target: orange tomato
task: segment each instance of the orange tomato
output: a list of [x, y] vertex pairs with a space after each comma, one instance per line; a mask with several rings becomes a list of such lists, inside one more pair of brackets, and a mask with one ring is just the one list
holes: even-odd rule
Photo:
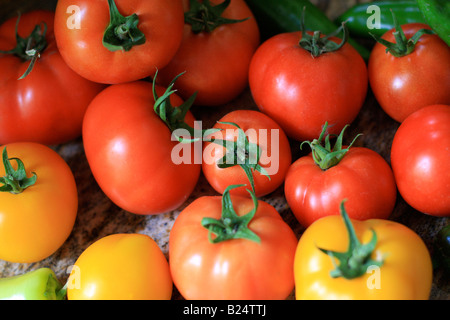
[[155, 241], [147, 235], [132, 233], [130, 234], [114, 234], [101, 238], [89, 246], [78, 258], [71, 272], [67, 285], [67, 300], [170, 300], [173, 286], [168, 263], [163, 253]]
[[[222, 196], [205, 196], [197, 199], [182, 211], [175, 221], [170, 234], [169, 243], [169, 261], [174, 284], [185, 299], [190, 300], [194, 299], [233, 300], [286, 299], [294, 288], [293, 263], [297, 239], [293, 231], [283, 220], [275, 208], [265, 202], [259, 200], [253, 216], [249, 217], [255, 208], [255, 198], [232, 195], [230, 201], [228, 188]], [[217, 219], [226, 231], [217, 236], [213, 235], [220, 227], [211, 225], [203, 227], [202, 223]], [[235, 214], [229, 215], [224, 213], [232, 209]]]
[[[362, 300], [402, 300], [429, 299], [432, 281], [432, 265], [429, 251], [420, 237], [413, 231], [407, 227], [397, 222], [381, 219], [373, 219], [362, 221], [349, 219], [356, 237], [365, 248], [352, 249], [352, 258], [346, 260], [344, 266], [356, 265], [358, 260], [364, 265], [360, 274], [353, 274], [352, 279], [347, 275], [341, 275], [336, 277], [336, 273], [340, 273], [336, 267], [334, 259], [339, 257], [339, 253], [345, 252], [349, 247], [349, 232], [341, 216], [333, 215], [318, 220], [308, 227], [301, 237], [297, 247], [294, 264], [295, 276], [296, 296], [297, 300], [322, 300], [339, 299]], [[333, 259], [320, 249], [335, 251]], [[376, 234], [375, 243], [373, 249], [368, 245]], [[361, 254], [357, 258], [356, 253]], [[356, 267], [351, 270], [356, 271]]]
[[[37, 262], [53, 254], [66, 241], [74, 226], [78, 208], [78, 199], [76, 183], [72, 172], [67, 164], [59, 154], [47, 146], [36, 143], [21, 142], [8, 144], [1, 147], [1, 151], [6, 149], [10, 164], [17, 170], [17, 161], [11, 158], [19, 158], [23, 163], [27, 177], [29, 178], [36, 174], [36, 182], [19, 193], [13, 193], [6, 190], [0, 193], [0, 259], [11, 262], [24, 263]], [[0, 178], [7, 176], [5, 167], [0, 165]], [[3, 179], [3, 188], [7, 187]]]

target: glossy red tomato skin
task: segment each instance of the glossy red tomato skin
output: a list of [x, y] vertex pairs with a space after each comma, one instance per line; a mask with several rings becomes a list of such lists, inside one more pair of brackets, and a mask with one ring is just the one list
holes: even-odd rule
[[[152, 83], [139, 81], [110, 86], [100, 93], [92, 102], [87, 110], [83, 125], [83, 142], [87, 159], [94, 177], [105, 194], [121, 208], [136, 214], [160, 214], [175, 209], [185, 202], [195, 187], [200, 174], [201, 166], [193, 161], [177, 165], [172, 160], [172, 150], [178, 142], [171, 140], [171, 132], [164, 122], [157, 116], [153, 109]], [[175, 106], [181, 105], [182, 101], [177, 95], [171, 95], [171, 103]], [[194, 119], [189, 111], [185, 121], [193, 127]], [[162, 95], [165, 89], [157, 86], [158, 95]]]
[[[18, 30], [20, 37], [27, 37], [36, 26], [44, 22], [47, 27], [46, 39], [47, 47], [41, 53], [30, 74], [23, 79], [18, 80], [24, 73], [30, 62], [9, 54], [0, 54], [0, 108], [0, 144], [4, 144], [23, 141], [34, 142], [49, 145], [63, 143], [79, 137], [81, 133], [82, 122], [86, 108], [95, 95], [102, 90], [103, 86], [89, 81], [81, 77], [69, 68], [62, 58], [57, 48], [53, 33], [54, 12], [37, 10], [21, 15]], [[17, 16], [5, 22], [0, 28], [0, 50], [11, 50], [16, 46], [15, 29]]]
[[450, 153], [450, 105], [432, 105], [420, 109], [406, 118], [399, 127], [393, 139], [391, 150], [391, 162], [400, 195], [407, 203], [420, 212], [435, 216], [450, 216], [450, 167], [449, 163]]
[[[331, 134], [339, 134], [343, 127], [353, 121], [358, 114], [365, 100], [368, 86], [367, 68], [365, 62], [356, 50], [347, 43], [338, 51], [324, 54], [315, 58], [307, 51], [301, 48], [298, 43], [301, 38], [301, 32], [291, 32], [277, 35], [265, 41], [256, 51], [251, 62], [249, 72], [249, 83], [252, 95], [259, 109], [279, 123], [289, 137], [301, 141], [314, 139], [320, 135], [324, 123], [329, 122], [329, 130]], [[332, 38], [335, 42], [340, 43], [341, 39]]]
[[349, 217], [359, 220], [365, 220], [374, 218], [387, 219], [393, 211], [396, 201], [397, 191], [393, 173], [387, 162], [378, 154], [374, 151], [363, 147], [351, 147], [339, 164], [324, 171], [316, 165], [311, 155], [301, 157], [292, 164], [286, 176], [285, 183], [285, 194], [287, 202], [299, 222], [306, 228], [321, 217], [332, 215], [339, 215], [340, 202], [346, 199], [346, 207]]
[[[169, 1], [163, 0], [152, 1], [142, 0], [114, 0], [120, 13], [125, 16], [135, 13], [140, 17], [138, 27], [140, 31], [144, 33], [146, 40], [145, 44], [133, 46], [128, 52], [120, 50], [112, 52], [103, 46], [102, 42], [103, 34], [110, 21], [108, 1], [75, 0], [63, 0], [58, 2], [56, 9], [55, 24], [55, 31], [58, 47], [64, 59], [71, 68], [84, 77], [93, 81], [102, 83], [113, 84], [139, 80], [155, 74], [156, 70], [165, 66], [174, 55], [181, 42], [184, 19], [181, 0], [173, 0]], [[68, 19], [74, 19], [73, 12], [67, 9], [76, 5], [79, 9], [79, 28], [73, 27], [68, 29]]]
[[[276, 190], [284, 182], [285, 176], [291, 164], [292, 157], [289, 140], [280, 126], [272, 119], [263, 113], [255, 110], [235, 110], [222, 117], [218, 122], [229, 122], [237, 124], [244, 132], [248, 132], [247, 137], [250, 143], [256, 143], [261, 149], [261, 154], [260, 165], [265, 168], [270, 178], [257, 171], [253, 171], [253, 175], [255, 187], [255, 193], [257, 197], [262, 197]], [[238, 165], [228, 168], [219, 168], [217, 163], [223, 156], [226, 151], [223, 147], [213, 143], [207, 142], [204, 145], [204, 159], [202, 165], [202, 172], [211, 186], [218, 192], [222, 194], [228, 186], [232, 185], [245, 184], [246, 186], [230, 190], [230, 194], [238, 194], [242, 196], [250, 196], [246, 189], [250, 187], [250, 183], [243, 169]], [[223, 130], [216, 133], [224, 139], [230, 141], [235, 141], [237, 136], [234, 126], [230, 125], [217, 123], [213, 128], [219, 128]], [[217, 138], [216, 134], [209, 136]]]
[[[244, 239], [235, 239], [214, 244], [208, 242], [208, 230], [201, 225], [202, 217], [211, 217], [219, 220], [221, 213], [221, 196], [206, 196], [197, 199], [182, 211], [176, 219], [171, 231], [169, 241], [169, 259], [172, 278], [176, 287], [182, 296], [188, 300], [278, 300], [286, 299], [294, 288], [293, 267], [295, 252], [298, 241], [293, 231], [284, 221], [274, 207], [260, 200], [255, 216], [249, 224], [249, 229], [256, 233], [261, 239], [260, 243]], [[249, 197], [231, 196], [232, 202], [237, 214], [242, 215], [248, 213], [253, 207], [253, 201]]]
[[[436, 35], [429, 35], [425, 34], [418, 41], [413, 52], [405, 57], [397, 58], [386, 52], [386, 47], [378, 43], [373, 48], [368, 65], [370, 86], [377, 100], [384, 111], [392, 118], [398, 122], [402, 122], [407, 116], [423, 107], [434, 104], [450, 104], [450, 48]], [[423, 28], [430, 29], [427, 25], [415, 23], [403, 25], [402, 28], [408, 40], [419, 30]], [[394, 42], [393, 29], [384, 34], [383, 39]]]
[[[177, 81], [175, 86], [179, 91], [180, 96], [186, 99], [197, 91], [195, 104], [205, 106], [218, 106], [228, 103], [242, 93], [248, 85], [248, 72], [250, 61], [256, 49], [260, 43], [260, 37], [259, 28], [253, 15], [244, 0], [232, 0], [228, 8], [224, 12], [222, 16], [231, 19], [249, 19], [243, 22], [231, 24], [224, 24], [210, 33], [204, 32], [193, 34], [191, 24], [185, 24], [182, 43], [176, 55], [166, 67], [162, 69], [158, 75], [161, 83], [166, 86], [179, 73], [186, 71], [185, 75]], [[211, 4], [216, 5], [223, 2], [222, 0], [212, 0]], [[184, 0], [185, 11], [189, 10], [188, 0]]]

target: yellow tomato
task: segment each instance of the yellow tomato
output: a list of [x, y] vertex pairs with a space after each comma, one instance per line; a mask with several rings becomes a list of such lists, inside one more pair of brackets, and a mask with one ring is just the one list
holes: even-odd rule
[[[65, 241], [72, 231], [76, 218], [78, 207], [78, 198], [77, 189], [74, 177], [68, 165], [59, 154], [47, 146], [35, 143], [12, 143], [0, 147], [4, 163], [0, 167], [0, 259], [18, 263], [30, 263], [39, 261], [53, 254]], [[23, 163], [22, 171], [18, 164]], [[35, 178], [35, 182], [29, 182]], [[7, 166], [11, 166], [8, 171]]]
[[168, 262], [156, 242], [148, 235], [133, 233], [131, 234], [115, 234], [104, 237], [91, 244], [79, 257], [73, 267], [67, 283], [67, 300], [167, 300], [171, 298], [173, 285]]
[[[429, 252], [423, 241], [414, 231], [403, 225], [393, 221], [378, 219], [373, 219], [364, 221], [350, 220], [345, 212], [342, 217], [334, 215], [319, 219], [306, 229], [299, 241], [296, 252], [294, 266], [295, 273], [296, 299], [301, 300], [323, 300], [340, 299], [363, 300], [423, 300], [429, 298], [432, 281], [432, 265]], [[360, 262], [361, 271], [359, 275], [355, 274], [347, 279], [337, 266], [355, 266]], [[361, 246], [355, 245], [355, 241], [349, 241], [349, 230], [353, 227], [354, 235], [358, 243], [365, 247], [361, 251]], [[338, 259], [348, 249], [354, 258], [347, 257], [342, 265]], [[328, 254], [320, 249], [334, 251], [333, 258]], [[346, 217], [349, 224], [344, 223]]]

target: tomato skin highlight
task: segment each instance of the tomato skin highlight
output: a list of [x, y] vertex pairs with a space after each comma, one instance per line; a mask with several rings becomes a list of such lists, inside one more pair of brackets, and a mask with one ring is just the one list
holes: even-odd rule
[[[220, 218], [222, 206], [220, 196], [206, 196], [197, 199], [184, 209], [176, 219], [171, 231], [169, 241], [169, 257], [171, 272], [174, 284], [184, 298], [190, 300], [204, 299], [211, 300], [249, 300], [272, 299], [286, 299], [293, 289], [293, 262], [297, 239], [293, 231], [281, 218], [278, 212], [269, 204], [260, 200], [255, 216], [247, 226], [261, 238], [260, 243], [245, 239], [235, 239], [213, 244], [208, 241], [208, 230], [201, 225], [201, 220], [205, 217]], [[231, 195], [233, 205], [238, 215], [247, 214], [254, 206], [251, 198]]]
[[[298, 43], [302, 37], [301, 31], [276, 35], [265, 41], [256, 51], [251, 62], [249, 72], [249, 79], [250, 89], [255, 102], [260, 110], [267, 114], [279, 124], [290, 138], [300, 141], [311, 140], [319, 136], [324, 123], [328, 121], [330, 128], [329, 133], [338, 134], [344, 126], [351, 123], [356, 117], [365, 101], [368, 85], [367, 67], [364, 61], [357, 51], [347, 43], [340, 49], [334, 52], [325, 53], [316, 58], [312, 57], [310, 52], [301, 48]], [[342, 39], [330, 38], [337, 43], [341, 43]]]
[[86, 248], [76, 261], [68, 281], [67, 300], [170, 300], [172, 295], [173, 283], [170, 275], [169, 266], [165, 256], [155, 241], [147, 235], [134, 233], [127, 233], [123, 234], [112, 234], [99, 239]]
[[[384, 111], [393, 119], [401, 123], [409, 115], [423, 107], [435, 104], [450, 104], [450, 49], [445, 42], [436, 35], [425, 34], [420, 37], [412, 53], [400, 58], [396, 58], [391, 54], [386, 52], [386, 47], [377, 42], [371, 53], [368, 66], [370, 86], [378, 102]], [[417, 23], [401, 25], [407, 39], [409, 39], [421, 28], [430, 29], [428, 25]], [[384, 34], [382, 38], [394, 43], [393, 29]]]
[[[1, 149], [7, 148], [9, 158], [18, 158], [23, 161], [28, 177], [33, 171], [38, 175], [35, 185], [29, 187], [18, 194], [14, 194], [7, 192], [0, 192], [0, 259], [11, 262], [20, 263], [30, 263], [40, 261], [55, 253], [64, 243], [71, 233], [76, 219], [78, 208], [78, 196], [76, 183], [71, 169], [58, 153], [46, 146], [38, 143], [19, 142], [1, 146]], [[0, 177], [5, 176], [4, 166], [0, 164]]]
[[[260, 36], [258, 26], [254, 17], [244, 0], [232, 0], [222, 16], [229, 19], [249, 19], [242, 22], [221, 25], [211, 32], [204, 31], [197, 34], [193, 32], [190, 24], [185, 23], [182, 43], [175, 56], [166, 67], [161, 70], [159, 74], [161, 84], [167, 86], [177, 74], [186, 71], [186, 75], [178, 80], [175, 86], [179, 91], [180, 96], [185, 100], [197, 91], [195, 104], [203, 106], [219, 106], [230, 102], [245, 90], [248, 85], [248, 72], [250, 61], [258, 45]], [[185, 0], [184, 5], [185, 11], [189, 11], [189, 2]], [[214, 5], [224, 2], [221, 0], [214, 0], [210, 3]]]
[[[201, 165], [194, 162], [177, 164], [172, 161], [172, 152], [178, 141], [172, 141], [170, 130], [153, 110], [154, 99], [152, 93], [152, 84], [142, 81], [112, 85], [99, 94], [88, 107], [83, 125], [83, 141], [88, 162], [93, 175], [103, 192], [117, 205], [123, 209], [138, 214], [158, 214], [170, 211], [175, 209], [185, 202], [196, 186], [201, 170]], [[183, 101], [177, 96], [172, 94], [171, 99], [174, 106], [180, 105]], [[189, 111], [185, 119], [188, 124], [194, 127], [194, 118]], [[166, 89], [158, 86], [157, 90], [160, 96]], [[195, 150], [191, 152], [193, 159]]]
[[297, 219], [303, 226], [307, 227], [320, 218], [330, 215], [339, 215], [339, 204], [343, 199], [347, 199], [346, 206], [348, 214], [352, 219], [364, 220], [374, 218], [387, 219], [393, 211], [396, 202], [397, 190], [393, 173], [388, 163], [378, 154], [374, 151], [363, 147], [351, 147], [340, 162], [336, 165], [326, 170], [319, 169], [310, 154], [295, 161], [290, 167], [285, 180], [285, 197], [292, 211]]
[[394, 137], [391, 148], [391, 163], [400, 194], [407, 203], [418, 211], [435, 216], [450, 216], [450, 196], [448, 191], [450, 187], [450, 166], [448, 160], [450, 156], [450, 105], [432, 105], [420, 109], [406, 118], [399, 127]]
[[368, 243], [372, 236], [372, 229], [376, 232], [378, 241], [371, 259], [384, 259], [383, 265], [377, 269], [369, 270], [362, 276], [354, 279], [334, 278], [330, 277], [330, 271], [335, 268], [330, 257], [318, 248], [342, 252], [346, 250], [349, 242], [348, 233], [340, 216], [332, 215], [318, 220], [305, 230], [299, 241], [294, 262], [296, 294], [296, 300], [428, 300], [430, 295], [433, 275], [431, 259], [428, 249], [422, 240], [414, 231], [399, 223], [384, 219], [372, 219], [364, 221], [351, 220], [358, 238], [363, 243]]
[[[60, 52], [67, 64], [83, 77], [99, 83], [113, 84], [139, 80], [155, 74], [156, 70], [162, 68], [171, 60], [181, 43], [184, 19], [181, 0], [173, 0], [169, 1], [163, 0], [152, 1], [142, 0], [115, 0], [118, 10], [124, 17], [136, 13], [139, 19], [138, 29], [144, 33], [147, 41], [143, 44], [134, 46], [128, 51], [121, 50], [112, 52], [103, 46], [102, 39], [110, 20], [108, 1], [74, 0], [63, 0], [58, 2], [55, 15], [55, 34]], [[79, 19], [79, 27], [68, 28], [68, 24], [71, 19]], [[78, 8], [76, 13], [67, 13], [68, 8]]]
[[[55, 41], [53, 30], [54, 12], [39, 10], [21, 14], [18, 27], [18, 32], [21, 37], [28, 37], [36, 25], [47, 25], [46, 38], [47, 46], [40, 54], [31, 72], [25, 78], [18, 80], [24, 73], [30, 63], [12, 54], [0, 54], [0, 68], [2, 72], [0, 78], [0, 125], [2, 129], [0, 133], [0, 144], [4, 144], [23, 141], [34, 142], [49, 145], [64, 143], [79, 137], [81, 133], [82, 122], [85, 111], [89, 103], [105, 86], [84, 79], [72, 70], [68, 66], [62, 58]], [[12, 50], [16, 45], [15, 29], [17, 17], [13, 17], [0, 26], [0, 50]]]
[[[248, 110], [238, 110], [229, 113], [222, 117], [212, 128], [224, 129], [218, 132], [223, 139], [230, 141], [234, 141], [237, 139], [236, 128], [231, 125], [218, 123], [221, 122], [229, 122], [237, 124], [244, 132], [249, 132], [247, 137], [250, 143], [256, 143], [262, 149], [260, 154], [265, 155], [260, 159], [261, 167], [276, 172], [270, 172], [270, 179], [266, 176], [257, 171], [253, 171], [253, 175], [255, 186], [255, 191], [257, 198], [266, 195], [276, 190], [284, 182], [285, 176], [290, 165], [292, 158], [290, 146], [288, 139], [281, 127], [274, 121], [264, 114], [258, 111]], [[209, 142], [204, 142], [204, 157], [212, 157], [203, 160], [202, 167], [202, 171], [209, 183], [217, 192], [222, 194], [227, 187], [231, 185], [245, 184], [247, 186], [234, 189], [229, 192], [232, 194], [238, 194], [242, 196], [250, 196], [246, 189], [251, 187], [250, 183], [243, 169], [238, 165], [223, 169], [218, 167], [217, 163], [225, 153], [226, 149], [219, 145]], [[216, 134], [211, 134], [211, 138], [216, 137]], [[272, 139], [278, 135], [279, 139]]]

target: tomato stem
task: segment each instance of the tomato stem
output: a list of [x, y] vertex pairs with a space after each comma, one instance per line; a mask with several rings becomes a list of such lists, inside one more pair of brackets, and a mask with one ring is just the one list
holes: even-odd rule
[[222, 124], [228, 124], [236, 127], [238, 131], [237, 141], [231, 141], [220, 139], [211, 138], [208, 141], [218, 144], [226, 148], [226, 154], [220, 159], [217, 162], [218, 167], [223, 169], [238, 165], [243, 169], [249, 180], [253, 192], [255, 192], [253, 173], [253, 171], [257, 171], [266, 176], [270, 181], [270, 177], [265, 169], [259, 165], [259, 161], [261, 154], [261, 149], [256, 143], [250, 143], [245, 133], [236, 123], [230, 122], [218, 122]]
[[[340, 27], [330, 34], [323, 37], [321, 31], [314, 31], [312, 36], [306, 32], [305, 23], [304, 24], [306, 7], [305, 5], [302, 12], [301, 23], [302, 38], [299, 42], [299, 46], [304, 49], [310, 52], [313, 57], [317, 57], [325, 53], [329, 52], [333, 52], [339, 50], [347, 42], [348, 38], [348, 30], [344, 21]], [[338, 35], [343, 29], [343, 36], [342, 41], [338, 44], [328, 38], [330, 38]]]
[[[37, 175], [33, 172], [33, 177], [27, 177], [26, 171], [23, 163], [20, 159], [16, 158], [8, 158], [7, 150], [4, 146], [2, 157], [6, 175], [0, 178], [0, 183], [4, 184], [0, 188], [0, 192], [9, 192], [13, 194], [18, 194], [23, 192], [27, 188], [35, 184], [37, 179]], [[14, 169], [10, 161], [12, 160], [16, 161], [18, 168], [17, 170]]]
[[393, 18], [395, 29], [393, 33], [395, 40], [394, 44], [377, 36], [371, 33], [370, 34], [375, 40], [386, 47], [386, 51], [396, 57], [402, 57], [411, 54], [414, 50], [416, 44], [421, 37], [425, 34], [435, 34], [434, 30], [425, 29], [421, 29], [414, 34], [410, 39], [407, 39], [392, 9], [391, 11]]
[[118, 50], [129, 51], [134, 46], [144, 44], [146, 40], [145, 36], [138, 28], [139, 19], [136, 13], [129, 16], [125, 17], [119, 12], [114, 0], [108, 0], [110, 15], [110, 22], [104, 33], [103, 40], [103, 44], [108, 50], [113, 52]]
[[[249, 229], [248, 225], [254, 216], [258, 207], [258, 201], [253, 191], [247, 189], [251, 196], [255, 207], [248, 213], [242, 216], [238, 216], [235, 212], [229, 191], [235, 188], [241, 187], [246, 185], [233, 185], [228, 187], [227, 187], [222, 196], [222, 214], [220, 219], [216, 219], [207, 217], [203, 218], [201, 222], [202, 226], [208, 229], [209, 233], [209, 241], [212, 243], [218, 243], [224, 241], [235, 239], [245, 239], [257, 242], [261, 242], [259, 236]], [[216, 234], [216, 238], [212, 238], [212, 233]]]
[[16, 47], [10, 50], [6, 51], [0, 50], [0, 53], [5, 54], [12, 54], [20, 58], [24, 61], [31, 61], [25, 72], [17, 79], [19, 80], [23, 79], [30, 74], [36, 62], [40, 55], [44, 50], [47, 46], [47, 42], [45, 37], [47, 30], [47, 25], [44, 23], [42, 23], [43, 27], [39, 24], [35, 26], [35, 27], [28, 37], [24, 38], [20, 37], [18, 33], [18, 28], [20, 20], [20, 13], [16, 22], [15, 31], [16, 43]]
[[[177, 91], [173, 88], [176, 81], [179, 77], [185, 73], [185, 72], [178, 74], [170, 83], [162, 96], [158, 96], [156, 89], [156, 80], [158, 73], [158, 69], [154, 76], [152, 88], [155, 102], [154, 105], [154, 111], [168, 127], [179, 142], [186, 143], [192, 143], [200, 140], [212, 133], [217, 131], [220, 129], [211, 129], [197, 130], [189, 126], [185, 121], [185, 117], [195, 100], [196, 96], [196, 92], [181, 105], [177, 107], [172, 106], [170, 99], [171, 95]], [[188, 132], [191, 138], [184, 138], [180, 133], [179, 129]]]
[[[321, 251], [330, 256], [335, 267], [335, 269], [330, 272], [330, 276], [334, 278], [341, 277], [348, 279], [353, 279], [361, 276], [366, 273], [368, 268], [372, 266], [382, 267], [384, 261], [379, 261], [371, 259], [371, 255], [375, 249], [377, 242], [377, 237], [376, 232], [372, 229], [372, 239], [366, 244], [361, 244], [358, 239], [350, 219], [345, 209], [344, 202], [343, 200], [341, 203], [340, 211], [349, 236], [349, 245], [346, 252], [337, 252], [320, 248]], [[339, 260], [339, 265], [336, 266], [335, 259]]]
[[201, 32], [211, 32], [215, 29], [221, 25], [226, 24], [230, 24], [242, 22], [249, 18], [241, 19], [242, 20], [228, 19], [221, 16], [225, 10], [230, 4], [231, 0], [226, 0], [220, 4], [212, 6], [209, 0], [204, 0], [202, 3], [197, 0], [190, 0], [190, 10], [185, 13], [184, 17], [185, 23], [190, 24], [194, 33], [197, 34]]
[[[348, 147], [343, 149], [343, 138], [344, 132], [348, 125], [343, 128], [336, 140], [335, 145], [331, 148], [330, 136], [329, 134], [325, 136], [328, 127], [328, 123], [326, 122], [323, 127], [320, 135], [318, 139], [314, 139], [312, 142], [308, 141], [301, 142], [300, 149], [302, 149], [304, 143], [309, 145], [312, 151], [312, 156], [315, 162], [322, 170], [326, 170], [338, 164], [349, 150], [356, 140], [361, 134], [358, 134], [353, 140]], [[324, 138], [324, 146], [322, 146], [322, 141]]]

